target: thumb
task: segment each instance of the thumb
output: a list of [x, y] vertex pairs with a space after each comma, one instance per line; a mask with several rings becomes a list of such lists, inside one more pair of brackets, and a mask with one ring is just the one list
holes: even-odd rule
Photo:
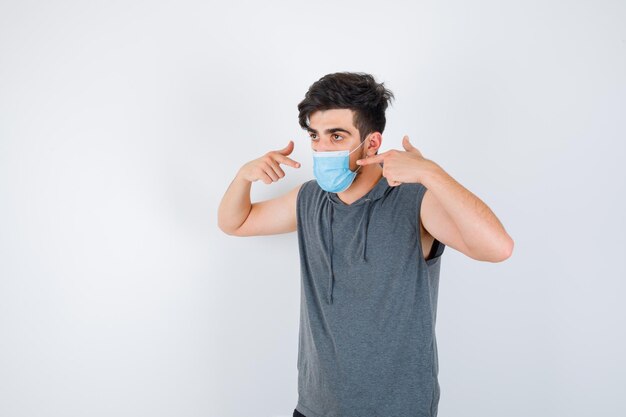
[[409, 141], [409, 139], [408, 135], [405, 135], [403, 138], [403, 146], [406, 151], [413, 151], [416, 149]]
[[280, 154], [284, 155], [288, 155], [293, 151], [294, 147], [294, 142], [291, 140], [290, 140], [287, 146], [284, 148], [278, 151]]

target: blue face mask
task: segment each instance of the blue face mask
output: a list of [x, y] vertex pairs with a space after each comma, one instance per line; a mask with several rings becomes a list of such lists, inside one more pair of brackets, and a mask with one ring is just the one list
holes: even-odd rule
[[338, 151], [313, 152], [313, 171], [316, 178], [317, 182], [322, 189], [328, 192], [336, 193], [345, 191], [352, 183], [356, 176], [356, 172], [362, 167], [360, 165], [355, 172], [349, 169], [349, 155], [358, 149], [366, 141], [362, 141], [361, 144], [351, 151], [346, 150]]

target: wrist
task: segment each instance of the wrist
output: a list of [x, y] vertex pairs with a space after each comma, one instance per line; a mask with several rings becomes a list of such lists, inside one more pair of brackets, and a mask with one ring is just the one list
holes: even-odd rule
[[425, 188], [431, 188], [430, 185], [443, 175], [445, 175], [445, 171], [438, 164], [431, 160], [426, 160], [421, 176], [421, 183], [427, 187]]
[[247, 183], [251, 185], [252, 181], [248, 180], [245, 175], [243, 168], [242, 168], [236, 173], [234, 181], [237, 182], [245, 184]]

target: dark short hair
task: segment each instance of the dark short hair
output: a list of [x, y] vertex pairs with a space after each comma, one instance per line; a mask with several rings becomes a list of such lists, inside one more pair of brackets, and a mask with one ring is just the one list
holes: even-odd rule
[[359, 72], [338, 72], [325, 75], [310, 86], [304, 98], [298, 105], [300, 126], [305, 130], [309, 128], [309, 116], [316, 111], [334, 109], [350, 109], [354, 111], [353, 125], [359, 130], [361, 142], [369, 134], [376, 131], [383, 133], [386, 123], [385, 112], [390, 101], [395, 98], [392, 92], [384, 86], [384, 83], [377, 83], [372, 75]]

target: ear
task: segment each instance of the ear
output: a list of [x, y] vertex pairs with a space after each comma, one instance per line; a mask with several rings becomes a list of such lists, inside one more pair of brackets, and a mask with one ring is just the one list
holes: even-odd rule
[[382, 135], [378, 132], [372, 132], [369, 136], [369, 143], [366, 144], [366, 155], [371, 156], [377, 154], [378, 151], [382, 143]]

